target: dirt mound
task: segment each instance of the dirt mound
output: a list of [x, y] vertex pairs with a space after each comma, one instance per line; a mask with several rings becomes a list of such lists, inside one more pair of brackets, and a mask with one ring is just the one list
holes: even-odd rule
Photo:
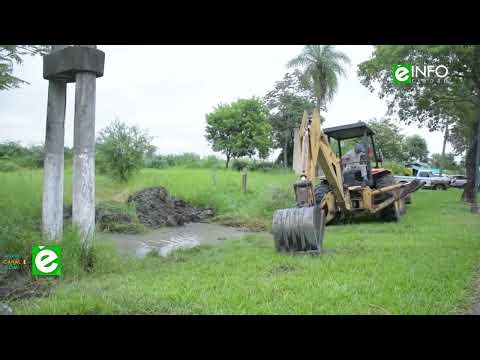
[[139, 221], [144, 225], [152, 227], [171, 226], [175, 226], [182, 225], [187, 222], [199, 222], [215, 215], [214, 209], [210, 208], [196, 208], [182, 200], [176, 199], [170, 195], [164, 187], [147, 188], [128, 197], [128, 203], [134, 205], [136, 209]]

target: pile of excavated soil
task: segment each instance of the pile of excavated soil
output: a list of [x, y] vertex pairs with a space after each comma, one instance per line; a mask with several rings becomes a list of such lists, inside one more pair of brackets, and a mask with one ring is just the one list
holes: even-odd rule
[[200, 222], [215, 215], [214, 209], [210, 208], [196, 208], [182, 200], [172, 197], [164, 187], [153, 187], [142, 190], [128, 197], [128, 203], [135, 206], [138, 218], [143, 225], [156, 228], [163, 226], [177, 226], [182, 225], [187, 222]]

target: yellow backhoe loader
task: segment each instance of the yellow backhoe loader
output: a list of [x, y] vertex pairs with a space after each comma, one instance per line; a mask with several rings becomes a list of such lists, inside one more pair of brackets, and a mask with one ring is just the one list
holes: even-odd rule
[[[388, 221], [398, 221], [405, 210], [411, 194], [425, 184], [416, 180], [406, 183], [397, 183], [389, 170], [379, 167], [379, 163], [384, 161], [375, 147], [374, 132], [363, 122], [329, 128], [322, 131], [319, 111], [315, 110], [312, 114], [304, 113], [299, 132], [299, 149], [300, 179], [294, 185], [296, 207], [278, 210], [274, 213], [272, 229], [276, 250], [281, 251], [319, 254], [323, 251], [324, 228], [327, 223], [351, 217], [357, 214], [370, 214]], [[352, 148], [342, 157], [342, 142]], [[336, 140], [336, 154], [331, 145], [332, 139]]]

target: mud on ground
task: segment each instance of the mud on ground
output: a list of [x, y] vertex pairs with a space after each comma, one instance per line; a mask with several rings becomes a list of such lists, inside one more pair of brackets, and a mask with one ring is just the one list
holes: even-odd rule
[[9, 302], [26, 298], [47, 296], [52, 288], [54, 280], [41, 278], [41, 279], [32, 278], [31, 276], [23, 271], [16, 271], [12, 270], [4, 273], [0, 273], [0, 315], [4, 315], [13, 314], [8, 304]]

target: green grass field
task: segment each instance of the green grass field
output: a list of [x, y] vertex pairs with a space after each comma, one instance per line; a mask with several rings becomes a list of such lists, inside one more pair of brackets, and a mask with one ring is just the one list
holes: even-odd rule
[[[480, 263], [480, 219], [459, 201], [460, 191], [451, 189], [445, 192], [421, 190], [413, 194], [413, 203], [400, 223], [369, 222], [327, 227], [325, 237], [326, 254], [319, 257], [292, 257], [276, 253], [269, 233], [247, 236], [242, 239], [175, 253], [168, 258], [148, 257], [143, 260], [119, 256], [111, 245], [98, 246], [97, 264], [93, 272], [88, 273], [73, 265], [74, 256], [64, 256], [65, 272], [49, 297], [14, 301], [10, 304], [17, 314], [444, 314], [463, 312], [470, 303], [474, 278]], [[291, 185], [295, 176], [281, 172], [249, 173], [249, 193], [240, 194], [240, 174], [234, 171], [172, 168], [163, 170], [145, 170], [127, 185], [114, 184], [102, 176], [97, 177], [97, 200], [124, 200], [131, 192], [150, 186], [164, 186], [177, 196], [198, 205], [215, 207], [219, 213], [218, 221], [247, 225], [269, 230], [273, 209], [292, 205]], [[39, 240], [41, 189], [41, 170], [9, 173], [0, 173], [0, 240], [11, 250]], [[67, 181], [65, 194], [66, 202], [70, 201], [71, 184]], [[73, 240], [66, 236], [65, 247]], [[65, 179], [71, 179], [71, 173], [67, 172]]]

